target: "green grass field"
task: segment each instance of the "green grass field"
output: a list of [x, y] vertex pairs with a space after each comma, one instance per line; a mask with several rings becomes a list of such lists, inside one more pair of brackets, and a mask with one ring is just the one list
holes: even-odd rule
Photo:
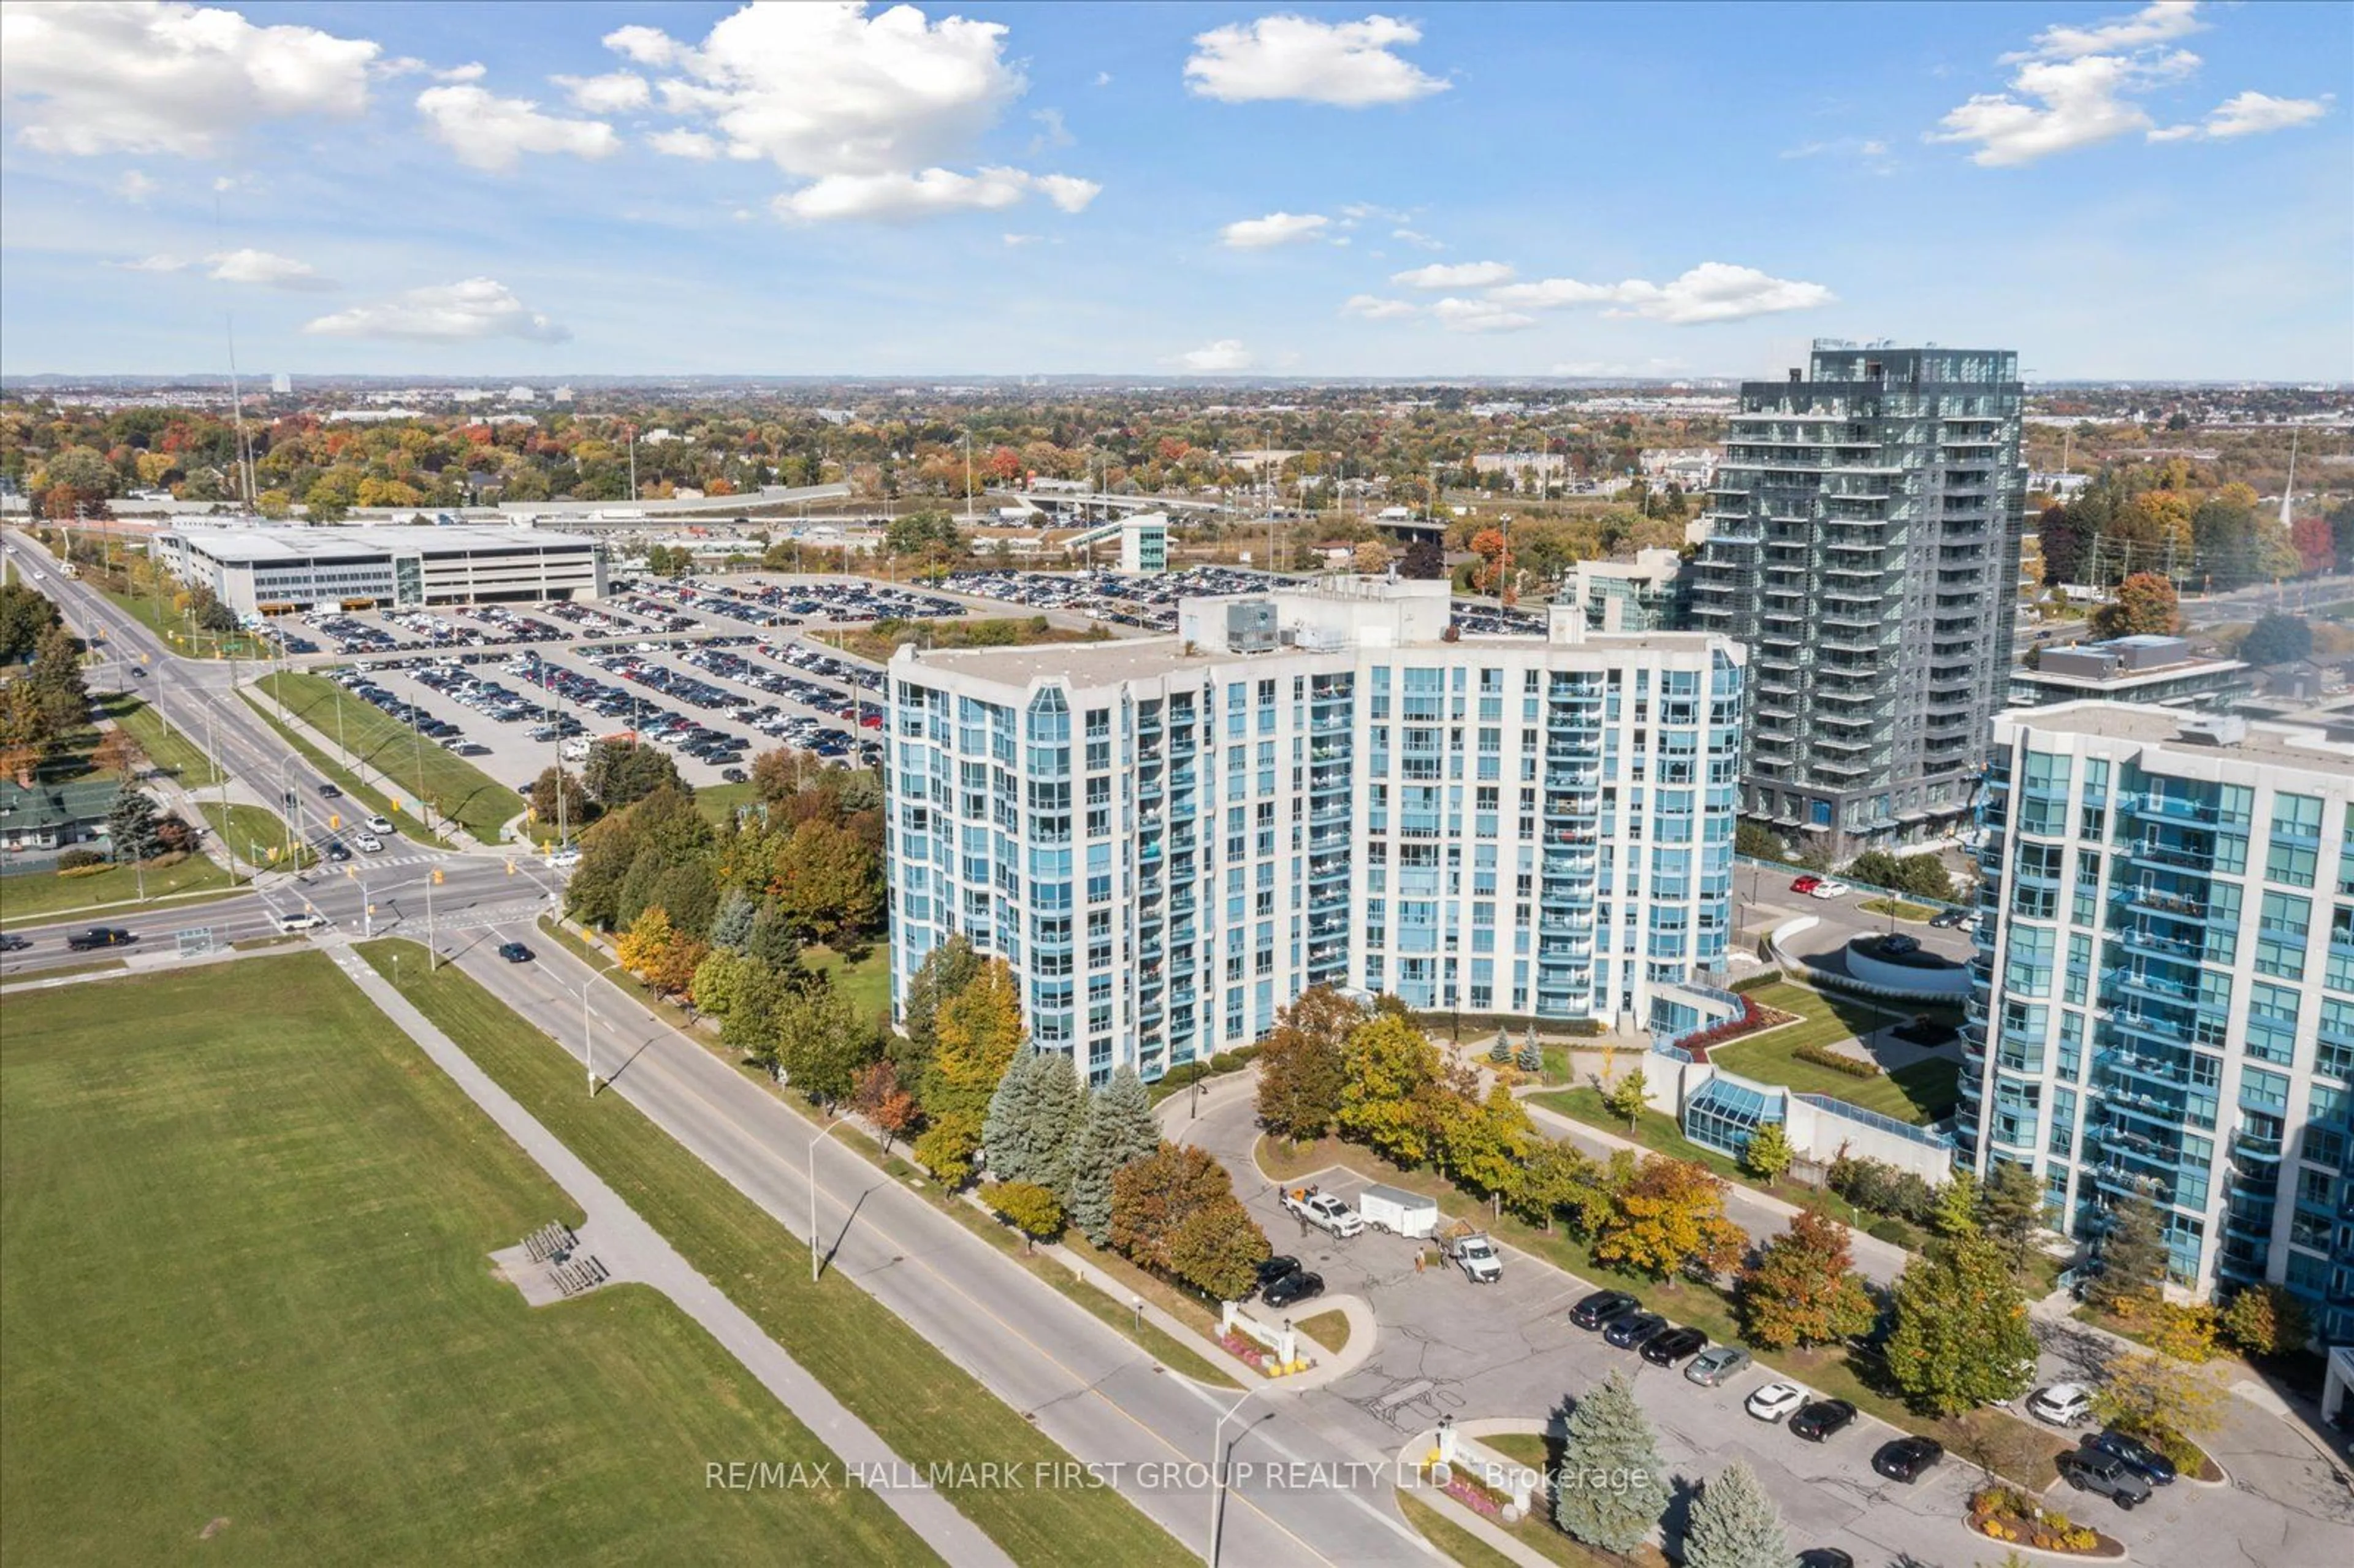
[[1927, 922], [1939, 912], [1938, 907], [1902, 899], [1878, 898], [1861, 903], [1857, 907], [1865, 912], [1890, 916], [1898, 920], [1914, 923]]
[[[283, 818], [263, 807], [233, 802], [225, 810], [217, 802], [208, 801], [198, 804], [206, 823], [231, 853], [264, 865], [285, 865], [286, 824]], [[297, 864], [313, 864], [317, 857], [308, 845], [298, 841], [293, 847]]]
[[220, 778], [202, 749], [186, 732], [166, 725], [159, 712], [136, 695], [122, 694], [106, 703], [109, 716], [138, 743], [156, 769], [171, 776], [185, 788], [192, 789], [211, 786]]
[[89, 874], [71, 876], [35, 872], [0, 877], [0, 917], [12, 926], [49, 920], [86, 908], [93, 920], [113, 921], [132, 913], [205, 903], [203, 897], [175, 898], [161, 905], [155, 901], [166, 894], [207, 894], [219, 897], [241, 889], [222, 866], [203, 853], [195, 853], [170, 866], [149, 865], [143, 872], [131, 866], [112, 867]]
[[[335, 782], [344, 791], [347, 800], [357, 803], [356, 811], [381, 813], [393, 822], [398, 834], [420, 843], [439, 842], [419, 818], [407, 810], [395, 809], [384, 790], [361, 784], [356, 775], [281, 720], [273, 708], [247, 693], [239, 693], [255, 714], [312, 765], [321, 778]], [[415, 806], [413, 798], [403, 797], [405, 806]], [[353, 813], [345, 812], [346, 823]]]
[[175, 655], [209, 660], [230, 656], [251, 658], [260, 656], [263, 648], [255, 639], [241, 632], [220, 635], [195, 630], [187, 617], [173, 609], [168, 601], [143, 594], [129, 595], [98, 584], [100, 593], [121, 612], [154, 631]]
[[[452, 967], [426, 979], [414, 944], [382, 939], [359, 949], [381, 972], [390, 976], [395, 951], [408, 955], [400, 983], [408, 996], [496, 1080], [605, 1179], [699, 1271], [716, 1284], [907, 1462], [918, 1466], [986, 1455], [1021, 1466], [1065, 1460], [1065, 1451], [855, 1285], [833, 1272], [811, 1287], [805, 1245], [619, 1095], [583, 1096], [578, 1060]], [[1182, 1565], [1190, 1554], [1114, 1489], [971, 1489], [950, 1494], [957, 1506], [1024, 1568], [1092, 1568], [1102, 1563]]]
[[324, 677], [299, 673], [272, 673], [260, 683], [261, 689], [279, 698], [314, 732], [333, 743], [340, 732], [343, 743], [373, 771], [391, 781], [387, 788], [408, 805], [421, 800], [432, 801], [439, 814], [454, 819], [482, 843], [500, 842], [505, 823], [522, 812], [525, 804], [513, 787], [494, 781], [473, 765], [366, 703], [354, 699]]
[[861, 1018], [871, 1018], [889, 1008], [889, 952], [887, 945], [879, 942], [870, 947], [864, 957], [854, 963], [846, 961], [840, 953], [822, 944], [813, 944], [802, 949], [801, 961], [810, 970], [825, 973], [833, 984], [857, 1009]]
[[1796, 1057], [1795, 1049], [1805, 1044], [1822, 1046], [1867, 1034], [1909, 1016], [1891, 1013], [1848, 998], [1781, 981], [1749, 993], [1760, 1005], [1799, 1015], [1803, 1022], [1711, 1049], [1712, 1063], [1742, 1076], [1833, 1097], [1915, 1125], [1935, 1120], [1951, 1112], [1958, 1099], [1958, 1062], [1934, 1058], [1876, 1078], [1860, 1078]]
[[[706, 1490], [706, 1460], [825, 1460], [823, 1446], [695, 1325], [654, 1292], [627, 1285], [539, 1310], [493, 1277], [486, 1255], [552, 1218], [579, 1219], [562, 1193], [321, 956], [299, 954], [171, 975], [97, 982], [12, 1001], [1, 1057], [0, 1396], [0, 1553], [12, 1563], [107, 1564], [218, 1555], [241, 1563], [522, 1562], [860, 1563], [937, 1561], [872, 1493]], [[249, 1007], [258, 991], [273, 1000], [266, 1021]]]
[[725, 826], [731, 822], [737, 808], [758, 800], [757, 787], [748, 781], [742, 783], [727, 783], [696, 786], [694, 799], [698, 811], [716, 826]]

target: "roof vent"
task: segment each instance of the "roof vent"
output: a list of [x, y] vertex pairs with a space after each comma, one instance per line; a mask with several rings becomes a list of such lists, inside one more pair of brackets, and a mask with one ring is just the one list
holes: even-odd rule
[[2234, 747], [2245, 740], [2249, 726], [2245, 718], [2233, 715], [2215, 715], [2182, 721], [2178, 731], [2178, 737], [2183, 744], [2213, 747]]

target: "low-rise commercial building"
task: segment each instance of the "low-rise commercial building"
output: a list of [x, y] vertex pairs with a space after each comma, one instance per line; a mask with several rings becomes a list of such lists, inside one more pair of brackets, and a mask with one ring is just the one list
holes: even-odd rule
[[2030, 708], [2081, 700], [2105, 700], [2188, 710], [2228, 709], [2247, 689], [2248, 665], [2240, 662], [2200, 655], [2190, 640], [2173, 636], [2137, 635], [2041, 650], [2033, 667], [2022, 663], [2012, 669], [2009, 698], [2013, 708]]
[[521, 527], [420, 526], [258, 527], [176, 527], [157, 533], [151, 546], [160, 561], [185, 582], [207, 588], [221, 602], [244, 614], [317, 608], [405, 608], [435, 604], [588, 599], [606, 592], [606, 568], [600, 546], [588, 536]]

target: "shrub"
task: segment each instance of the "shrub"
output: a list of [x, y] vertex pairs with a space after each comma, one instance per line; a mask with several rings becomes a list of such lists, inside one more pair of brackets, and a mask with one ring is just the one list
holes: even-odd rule
[[58, 858], [57, 868], [59, 872], [67, 872], [91, 866], [101, 866], [107, 863], [107, 857], [101, 852], [84, 846], [65, 850]]
[[1825, 1047], [1809, 1044], [1797, 1046], [1791, 1052], [1794, 1057], [1861, 1079], [1876, 1078], [1882, 1075], [1882, 1069], [1874, 1063], [1856, 1059]]
[[1236, 1071], [1242, 1065], [1231, 1052], [1220, 1051], [1209, 1059], [1208, 1069], [1209, 1073], [1221, 1075]]
[[1783, 978], [1777, 969], [1744, 977], [1729, 988], [1735, 993], [1744, 993], [1779, 983]]
[[1877, 1220], [1867, 1228], [1867, 1234], [1893, 1245], [1908, 1245], [1912, 1239], [1912, 1229], [1901, 1220], [1891, 1217]]
[[1608, 1027], [1604, 1021], [1587, 1018], [1566, 1020], [1559, 1025], [1561, 1032], [1571, 1036], [1586, 1037], [1597, 1037], [1606, 1033]]
[[99, 863], [79, 865], [70, 869], [60, 869], [57, 874], [60, 878], [80, 879], [100, 874], [110, 868], [102, 860]]

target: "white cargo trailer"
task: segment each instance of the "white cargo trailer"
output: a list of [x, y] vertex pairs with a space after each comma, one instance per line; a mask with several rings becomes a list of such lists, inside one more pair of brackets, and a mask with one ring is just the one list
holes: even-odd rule
[[1368, 1225], [1410, 1238], [1427, 1238], [1435, 1233], [1440, 1215], [1437, 1200], [1389, 1186], [1373, 1185], [1364, 1190], [1359, 1200], [1359, 1211]]

